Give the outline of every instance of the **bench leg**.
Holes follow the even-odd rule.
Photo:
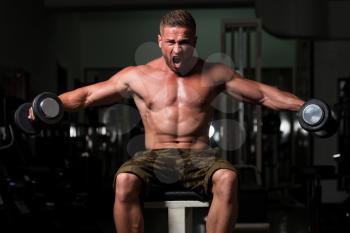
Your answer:
[[[180,207],[182,208],[170,208],[172,207],[168,208],[168,225],[169,233],[192,233],[192,208]]]

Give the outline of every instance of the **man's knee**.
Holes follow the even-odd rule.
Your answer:
[[[128,202],[133,201],[139,198],[140,193],[141,189],[141,182],[140,178],[133,174],[129,173],[121,173],[117,175],[115,183],[115,199],[121,202]]]
[[[237,173],[231,170],[227,169],[220,169],[215,172],[212,177],[212,181],[213,185],[212,191],[214,195],[218,195],[222,198],[224,198],[232,202],[232,198],[236,197],[236,195],[238,184],[238,178]]]

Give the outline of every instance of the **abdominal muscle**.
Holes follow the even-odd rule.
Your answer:
[[[198,109],[185,107],[180,108],[178,107],[169,107],[156,112],[148,111],[143,120],[145,128],[145,143],[146,149],[176,148],[195,149],[202,149],[207,148],[209,143],[208,132],[208,124],[209,112],[203,111],[198,111]]]

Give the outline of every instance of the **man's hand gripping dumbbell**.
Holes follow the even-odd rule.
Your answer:
[[[24,133],[30,135],[34,135],[39,133],[45,126],[52,125],[56,124],[60,122],[64,114],[64,110],[63,105],[61,101],[58,96],[50,92],[43,92],[35,97],[32,103],[24,103],[18,107],[15,113],[15,123],[18,128]]]

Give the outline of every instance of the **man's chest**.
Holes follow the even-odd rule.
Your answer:
[[[198,77],[184,78],[174,78],[154,79],[144,80],[138,84],[138,88],[137,95],[145,104],[149,109],[160,109],[171,106],[186,107],[200,108],[205,106],[209,104],[218,93],[219,87],[212,84],[202,77]]]

